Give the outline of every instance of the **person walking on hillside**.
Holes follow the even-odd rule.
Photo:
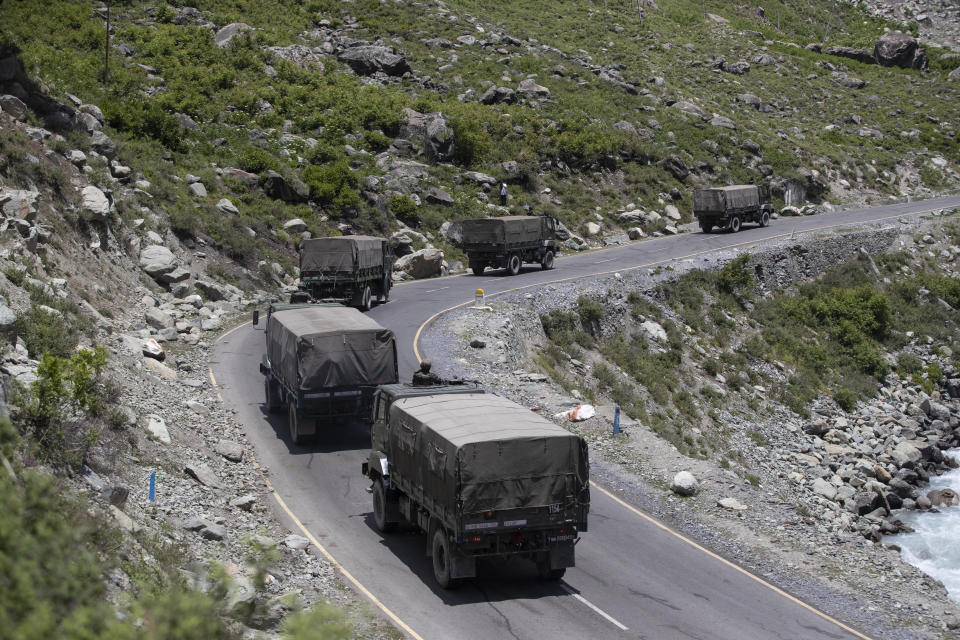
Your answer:
[[[507,187],[506,183],[502,183],[500,190],[500,206],[507,206]]]

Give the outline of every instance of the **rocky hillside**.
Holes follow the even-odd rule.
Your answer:
[[[471,3],[273,2],[187,5],[132,2],[111,9],[110,69],[104,82],[105,8],[81,1],[34,13],[27,2],[3,5],[2,41],[17,48],[31,74],[53,98],[37,102],[5,50],[4,111],[24,118],[24,103],[38,110],[37,123],[67,138],[61,149],[102,189],[115,190],[116,220],[162,234],[168,230],[183,242],[215,245],[247,272],[228,268],[233,285],[248,277],[270,281],[296,278],[294,245],[305,235],[365,232],[394,235],[398,257],[434,245],[450,263],[462,257],[455,240],[440,233],[443,222],[510,211],[557,215],[568,228],[567,250],[586,249],[630,228],[669,233],[690,216],[690,189],[716,183],[769,181],[779,204],[815,203],[825,210],[869,197],[918,197],[957,186],[956,55],[932,44],[919,47],[908,25],[874,17],[846,3],[812,2],[797,8],[710,8],[694,2],[645,3],[607,2],[605,8],[568,1],[545,13],[538,2],[517,2],[498,8]],[[510,186],[506,209],[489,197],[501,180]],[[445,268],[438,255],[418,275]]]

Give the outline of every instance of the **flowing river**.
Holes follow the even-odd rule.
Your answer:
[[[915,529],[914,533],[887,536],[884,541],[900,545],[902,559],[943,583],[952,599],[960,601],[960,540],[957,535],[960,530],[960,505],[949,507],[938,507],[939,513],[914,511],[903,515],[901,519]],[[930,478],[930,487],[925,491],[950,488],[960,492],[960,469],[953,469],[942,475]],[[943,452],[955,458],[960,458],[960,448]]]

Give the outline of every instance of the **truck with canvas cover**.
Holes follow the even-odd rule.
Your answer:
[[[339,306],[309,305],[270,313],[266,328],[266,350],[259,368],[265,377],[265,404],[269,412],[287,411],[291,441],[298,445],[305,437],[317,433],[318,422],[328,422],[338,419],[369,418],[372,401],[377,385],[395,383],[399,380],[394,334],[354,308]]]
[[[772,208],[768,186],[750,184],[719,187],[694,191],[693,201],[694,213],[703,232],[708,233],[715,227],[727,230],[734,233],[740,230],[742,223],[755,223],[764,228],[769,224]]]
[[[300,290],[306,292],[311,300],[343,302],[365,311],[370,309],[374,296],[384,303],[388,300],[392,281],[392,259],[387,239],[368,236],[342,236],[309,239],[302,242],[300,249]]]
[[[544,270],[553,268],[556,250],[557,219],[547,216],[506,216],[495,218],[467,219],[461,222],[462,247],[469,260],[469,266],[475,275],[481,275],[486,267],[505,268],[510,275],[517,275],[523,263],[539,263]]]
[[[542,579],[561,579],[567,567],[574,567],[574,548],[581,532],[586,531],[589,506],[588,459],[586,442],[526,408],[501,397],[463,385],[431,386],[385,385],[376,394],[371,434],[372,450],[361,471],[372,481],[373,524],[384,533],[405,524],[427,533],[427,554],[431,559],[436,580],[442,588],[454,588],[462,579],[476,577],[478,559],[523,557],[534,562]]]

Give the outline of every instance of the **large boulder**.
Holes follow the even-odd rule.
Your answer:
[[[528,78],[521,81],[516,89],[516,93],[524,96],[527,98],[537,98],[539,99],[548,98],[551,94],[550,90],[543,86],[539,85],[533,80]]]
[[[403,56],[399,54],[391,47],[371,45],[348,48],[337,55],[338,60],[350,66],[353,71],[359,75],[371,75],[377,72],[382,72],[390,76],[402,76],[412,70]]]
[[[140,253],[139,262],[142,269],[149,275],[154,278],[158,278],[172,271],[177,268],[177,262],[175,256],[168,248],[158,245],[151,245],[142,249]]]
[[[692,496],[698,491],[698,482],[694,476],[688,471],[679,471],[674,477],[670,485],[670,489],[675,493],[682,496]]]
[[[902,441],[889,453],[897,467],[911,467],[922,459],[922,451],[910,441]]]
[[[394,263],[394,270],[403,272],[415,279],[421,279],[440,275],[443,261],[443,252],[434,248],[425,248],[400,258]]]
[[[214,36],[214,41],[218,48],[224,48],[228,46],[233,38],[245,31],[251,30],[252,27],[244,23],[231,23],[218,30]]]
[[[516,92],[510,88],[504,87],[497,87],[493,86],[488,89],[479,97],[479,101],[483,104],[489,105],[496,104],[511,104],[517,102]]]
[[[97,187],[92,185],[85,186],[81,193],[81,207],[83,211],[91,215],[92,218],[102,221],[109,219],[111,212],[111,206],[109,200],[102,190]]]
[[[448,126],[446,120],[442,114],[438,112],[424,114],[405,107],[406,123],[401,126],[400,133],[401,137],[418,141],[423,145],[425,155],[433,162],[444,162],[453,157],[455,150],[454,130]]]
[[[274,171],[268,170],[264,175],[262,179],[262,185],[266,194],[270,197],[279,200],[290,203],[303,203],[308,201],[309,197],[309,190],[303,182],[296,178],[288,179]]]
[[[916,39],[901,32],[889,32],[880,37],[874,48],[874,55],[878,63],[883,66],[897,66],[903,68],[926,69],[928,65],[927,57],[924,49],[919,46]]]
[[[658,165],[668,172],[681,182],[690,174],[689,170],[682,158],[676,155],[673,155],[658,162]]]
[[[0,98],[0,110],[11,115],[14,119],[23,121],[27,119],[29,115],[29,109],[26,104],[16,97],[12,95],[2,95]]]
[[[116,147],[112,140],[105,134],[101,131],[95,131],[91,137],[90,145],[93,150],[111,160],[115,158],[117,152]]]

